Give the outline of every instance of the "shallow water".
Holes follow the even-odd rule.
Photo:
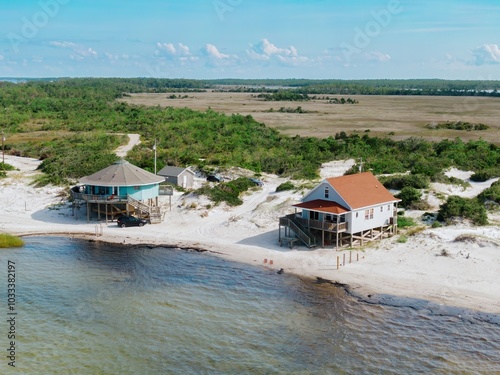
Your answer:
[[[344,290],[327,283],[320,284],[271,270],[225,261],[207,254],[166,248],[128,247],[51,237],[47,238],[27,238],[25,248],[2,250],[0,254],[3,299],[0,310],[4,323],[0,328],[1,348],[9,349],[7,314],[7,261],[16,262],[16,368],[11,368],[6,357],[0,359],[0,373],[45,374],[409,374],[421,373],[444,374],[500,374],[500,326],[485,321],[471,312],[462,317],[442,309],[437,313],[425,308],[393,307],[363,303],[347,295]]]

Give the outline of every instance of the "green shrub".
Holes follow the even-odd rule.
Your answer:
[[[475,173],[470,177],[471,181],[479,182],[483,182],[493,178],[498,177],[498,171],[494,169],[485,169],[487,170],[482,170]]]
[[[0,171],[11,171],[17,169],[11,165],[7,163],[0,162]]]
[[[429,124],[425,126],[429,129],[447,129],[467,131],[480,131],[489,129],[488,125],[480,123],[474,123],[459,121],[455,122],[450,122],[435,124]]]
[[[403,216],[399,216],[397,220],[399,229],[402,229],[410,227],[417,225],[416,224],[413,218]]]
[[[462,218],[469,219],[476,225],[487,225],[488,223],[486,210],[483,204],[477,199],[470,199],[457,196],[450,196],[444,204],[440,206],[437,217],[439,221],[448,221],[454,218]]]
[[[406,243],[408,240],[408,236],[404,235],[400,235],[397,240],[398,243]]]
[[[24,246],[24,242],[21,238],[7,234],[0,233],[0,248],[7,248],[20,247]]]
[[[412,187],[406,186],[401,190],[400,194],[396,195],[396,197],[402,200],[400,204],[401,204],[402,207],[408,208],[413,204],[419,202],[421,199],[422,194],[421,191]]]
[[[287,191],[287,190],[291,190],[295,189],[295,188],[294,184],[290,181],[287,181],[281,184],[276,188],[276,192]]]
[[[427,189],[430,185],[430,177],[420,174],[409,174],[407,175],[397,175],[385,177],[380,177],[380,182],[388,189],[401,190],[406,187],[411,187],[415,189]]]
[[[452,176],[450,177],[446,175],[443,171],[440,171],[432,176],[432,179],[431,177],[432,182],[436,182],[440,183],[447,184],[455,185],[463,187],[465,189],[471,186],[469,182]]]
[[[492,201],[497,202],[495,203],[500,204],[500,180],[498,180],[491,185],[490,188],[485,189],[484,191],[479,194],[478,198],[481,202]]]
[[[242,177],[231,181],[218,184],[213,187],[207,185],[197,190],[198,194],[205,195],[209,197],[215,204],[220,204],[218,203],[225,202],[231,206],[236,206],[240,205],[244,202],[239,198],[240,194],[246,191],[256,185],[247,178],[246,177]]]

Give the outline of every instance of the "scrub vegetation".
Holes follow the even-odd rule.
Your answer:
[[[149,171],[154,170],[153,145],[156,138],[158,169],[166,165],[181,166],[191,165],[204,169],[216,166],[220,168],[236,166],[252,170],[257,173],[266,172],[296,179],[316,179],[321,163],[333,160],[352,158],[363,161],[362,168],[377,174],[398,174],[402,176],[382,181],[388,187],[425,189],[431,181],[442,181],[444,170],[451,167],[474,171],[478,179],[500,176],[500,147],[483,139],[466,141],[460,138],[431,141],[412,135],[400,140],[362,135],[347,128],[326,137],[300,136],[287,136],[248,115],[234,114],[228,115],[209,109],[199,111],[187,108],[135,105],[116,99],[123,99],[134,93],[200,92],[215,86],[212,81],[143,79],[84,79],[40,80],[17,84],[0,82],[0,123],[7,136],[6,153],[43,159],[40,170],[46,173],[38,180],[38,184],[63,184],[102,169],[117,159],[113,151],[118,145],[125,143],[125,133],[140,133],[143,142],[128,153],[127,160]],[[319,83],[301,85],[301,91],[267,90],[261,100],[306,100],[308,94],[332,94],[344,87],[343,93],[354,94],[366,93],[388,94],[385,88],[374,86],[372,82],[355,82]],[[422,81],[421,93],[461,95],[459,82],[451,83],[448,90],[442,91],[442,81],[431,82]],[[244,187],[228,185],[220,184],[220,190],[243,191]],[[407,189],[405,193],[410,202],[415,198],[415,192]],[[407,87],[417,87],[419,82],[407,82]],[[403,88],[405,96],[417,93]],[[359,171],[359,165],[354,165],[351,174]],[[476,91],[477,95],[484,96],[487,92]],[[391,93],[399,92],[392,84]],[[489,91],[491,97],[497,95],[495,91]]]

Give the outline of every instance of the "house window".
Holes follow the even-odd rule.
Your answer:
[[[310,219],[313,220],[319,220],[319,212],[311,211],[309,217],[310,215]]]
[[[383,206],[380,207],[380,212],[383,212]]]
[[[387,208],[388,211],[392,210],[391,209],[391,205],[388,205]]]
[[[359,214],[359,212],[356,212],[356,218],[358,218]]]
[[[329,197],[329,188],[327,187],[325,187],[324,196],[325,199],[328,199]]]
[[[135,191],[140,190],[140,186],[134,186],[134,190],[137,190]]]
[[[370,209],[370,219],[373,219],[374,215],[374,209],[372,209],[374,208]]]
[[[369,209],[365,210],[365,220],[368,220],[373,219],[374,215],[374,209],[372,208],[373,209]]]

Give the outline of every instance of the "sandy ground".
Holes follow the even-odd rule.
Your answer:
[[[351,251],[319,248],[311,250],[299,245],[292,249],[278,246],[278,217],[294,212],[291,204],[299,201],[306,191],[275,192],[277,186],[285,180],[272,175],[263,175],[264,186],[253,190],[245,196],[243,205],[233,208],[224,205],[208,208],[209,202],[205,198],[176,192],[169,205],[169,197],[161,197],[162,210],[165,214],[163,223],[137,228],[120,228],[114,223],[86,222],[85,208],[80,209],[79,220],[72,215],[71,207],[61,195],[63,189],[56,187],[35,188],[29,184],[39,164],[39,160],[7,156],[5,161],[20,170],[8,172],[8,177],[0,180],[0,205],[3,213],[0,217],[0,231],[20,235],[37,234],[41,235],[62,234],[118,243],[160,245],[207,250],[218,256],[231,260],[269,268],[308,277],[318,277],[346,285],[347,290],[360,298],[377,303],[400,297],[426,304],[429,300],[435,306],[446,306],[476,310],[481,312],[500,314],[500,226],[473,227],[463,224],[434,229],[428,228],[418,234],[409,237],[407,243],[401,243],[396,236]],[[464,190],[458,187],[436,185],[430,190],[471,197],[492,184],[492,180]],[[322,177],[341,176],[355,161],[348,160],[324,164],[321,173]],[[469,172],[450,170],[449,174],[465,179],[471,176]],[[234,169],[226,174],[245,174],[242,170]],[[500,216],[491,216],[492,222],[499,224]],[[412,212],[412,216],[419,217],[422,213]],[[337,256],[341,265],[337,270]],[[200,179],[197,184],[206,183]],[[434,204],[440,203],[435,197]]]

